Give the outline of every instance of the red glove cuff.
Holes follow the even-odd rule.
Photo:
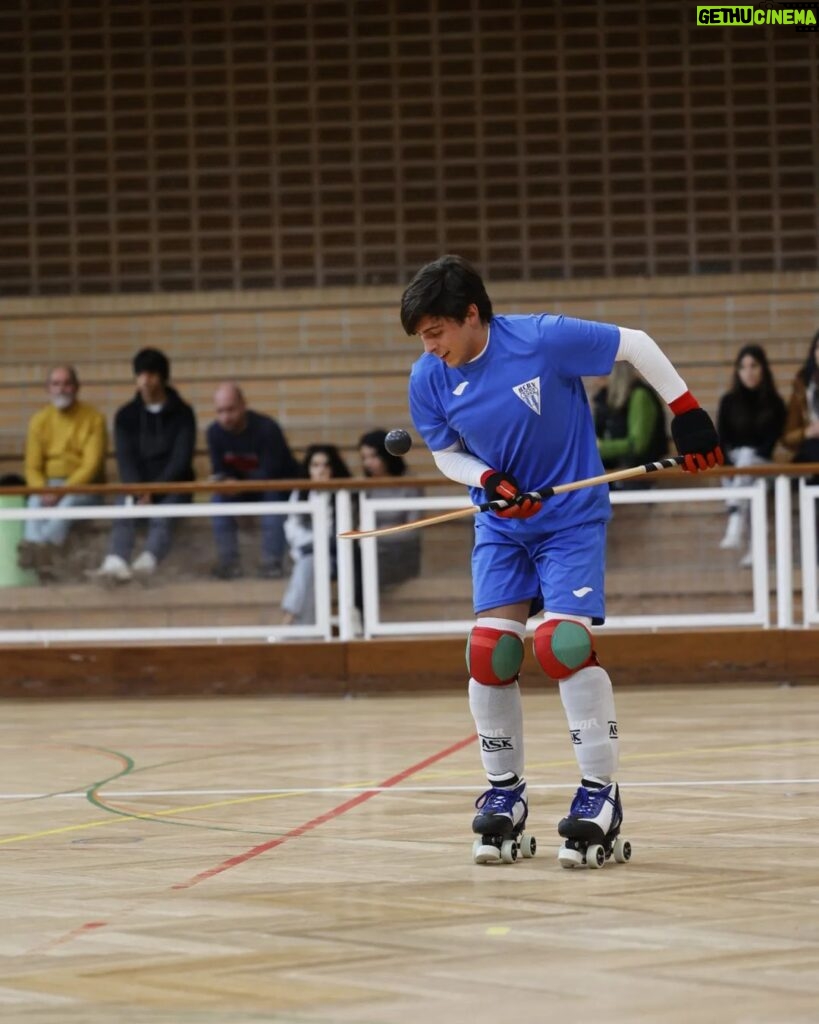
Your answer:
[[[480,483],[482,487],[485,486],[486,481],[495,471],[491,469],[487,469],[480,477]]]
[[[676,416],[695,409],[699,409],[700,405],[688,389],[683,394],[669,404],[670,411]]]

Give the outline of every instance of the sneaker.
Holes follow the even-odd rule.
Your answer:
[[[509,837],[523,828],[528,812],[525,781],[520,781],[516,787],[493,787],[482,794],[476,801],[475,806],[479,813],[472,821],[472,831],[479,835],[486,836]]]
[[[225,580],[237,579],[243,576],[243,572],[240,562],[219,562],[212,568],[210,576],[216,579]]]
[[[149,551],[143,551],[132,563],[131,568],[134,574],[145,576],[151,575],[155,572],[158,563],[156,557]]]
[[[115,554],[109,554],[105,558],[101,566],[92,575],[100,578],[118,582],[129,582],[132,578],[132,572],[126,561],[121,557]]]
[[[739,563],[740,567],[747,568],[753,566],[753,553],[752,549],[749,549],[742,558]]]
[[[284,574],[282,563],[278,561],[273,562],[264,562],[260,564],[258,571],[258,576],[263,579],[282,579]]]

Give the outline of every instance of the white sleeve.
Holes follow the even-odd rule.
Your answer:
[[[446,449],[432,452],[435,463],[438,469],[451,480],[468,486],[481,487],[481,476],[492,469],[475,456],[464,451],[459,440]]]
[[[687,386],[670,361],[651,337],[643,331],[620,327],[620,342],[615,361],[627,361],[641,374],[646,381],[662,398],[668,405],[687,391]]]

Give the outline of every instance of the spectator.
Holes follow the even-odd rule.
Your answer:
[[[807,357],[803,366],[797,373],[793,383],[782,440],[784,445],[794,452],[794,462],[819,462],[819,331],[812,339]],[[810,479],[815,482],[816,477]]]
[[[414,530],[377,538],[379,586],[388,586],[403,582],[420,574],[420,533]],[[407,470],[406,463],[402,456],[393,455],[387,451],[385,445],[386,431],[378,429],[364,434],[359,441],[359,450],[364,476],[374,479],[405,476]],[[399,488],[372,487],[366,490],[367,497],[418,497],[421,493],[420,488],[410,485]],[[414,513],[408,511],[380,512],[376,522],[379,527],[396,525],[411,521],[416,517]],[[360,567],[357,561],[355,606],[360,610],[364,607]]]
[[[214,480],[274,480],[295,478],[299,473],[298,466],[280,426],[273,418],[248,409],[241,389],[235,383],[222,383],[217,389],[214,396],[216,419],[207,429],[207,440]],[[238,542],[238,525],[235,516],[221,515],[214,518],[213,525],[218,560],[212,574],[221,580],[242,576]],[[284,515],[269,515],[261,516],[261,557],[259,573],[263,578],[281,578],[284,549]],[[270,501],[286,501],[289,493],[280,491],[216,494],[213,499],[216,503],[259,500]]]
[[[170,384],[170,364],[163,352],[152,348],[144,348],[132,360],[137,392],[133,400],[120,408],[115,417],[115,450],[121,483],[168,483],[194,480],[193,457],[196,433],[195,414]],[[171,544],[172,519],[163,517],[149,519],[147,538],[143,552],[129,565],[135,539],[135,521],[131,519],[114,520],[109,551],[97,573],[98,576],[121,582],[130,580],[134,574],[151,575],[168,552]],[[137,505],[187,503],[193,499],[191,494],[141,494],[133,498],[119,498],[118,504],[133,503]]]
[[[786,415],[785,404],[777,390],[765,351],[758,345],[750,344],[742,347],[735,358],[731,389],[721,397],[718,410],[717,427],[727,462],[736,467],[748,467],[770,462],[774,448],[782,433]],[[724,549],[736,549],[742,546],[749,521],[750,505],[748,501],[734,502],[728,501],[728,522],[720,547]],[[748,485],[754,481],[752,476],[739,475],[723,478],[723,485],[729,488]],[[747,553],[742,564],[751,564]]]
[[[51,403],[33,415],[28,426],[25,457],[26,484],[31,487],[82,485],[104,481],[107,435],[104,417],[96,408],[77,399],[80,384],[76,370],[71,365],[58,365],[51,369],[46,384]],[[42,580],[52,579],[55,571],[54,557],[63,550],[72,521],[63,518],[26,520],[23,539],[18,548],[18,562],[21,568],[37,570]],[[64,508],[95,503],[94,495],[60,494],[59,489],[49,493],[28,498],[29,508]]]
[[[661,459],[667,454],[668,447],[663,409],[654,391],[644,384],[631,364],[623,360],[615,363],[606,383],[595,394],[593,404],[598,450],[606,470],[615,470]]]
[[[331,568],[331,578],[336,579],[336,533],[332,492],[301,490],[291,492],[290,501],[294,506],[294,511],[285,519],[284,528],[293,563],[293,570],[282,603],[284,625],[315,623],[313,532],[312,516],[296,512],[299,503],[318,495],[327,500],[330,526]],[[307,449],[304,460],[304,474],[310,481],[325,481],[336,478],[348,478],[352,475],[335,445],[315,444]]]

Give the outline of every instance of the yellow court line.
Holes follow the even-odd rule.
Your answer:
[[[262,801],[281,799],[309,794],[311,789],[283,793],[263,794],[232,798],[208,803],[139,814],[128,812],[125,818],[119,815],[84,823],[13,836],[0,839],[0,846],[48,836],[102,827],[126,820],[149,820],[196,811]],[[809,746],[819,744],[819,739],[796,741],[783,741],[779,743],[737,745],[719,748],[691,748],[675,751],[625,755],[620,759],[624,762],[654,760],[708,753],[721,755],[731,753]],[[474,775],[477,770],[473,768],[465,771],[450,772],[430,771],[419,773],[426,778],[449,778]],[[575,760],[536,762],[529,767],[536,768],[565,767],[575,765]],[[333,788],[359,790],[375,783],[349,783]]]
[[[94,821],[8,837],[0,839],[0,846],[22,841],[70,832],[101,827],[136,820],[149,821],[153,818],[158,818],[183,813],[187,811],[205,809],[233,803],[243,803],[260,800],[271,800],[304,795],[307,791],[295,791],[285,793],[265,794],[181,808],[174,808],[162,811],[134,814],[128,811],[126,816],[121,815],[111,816]]]

